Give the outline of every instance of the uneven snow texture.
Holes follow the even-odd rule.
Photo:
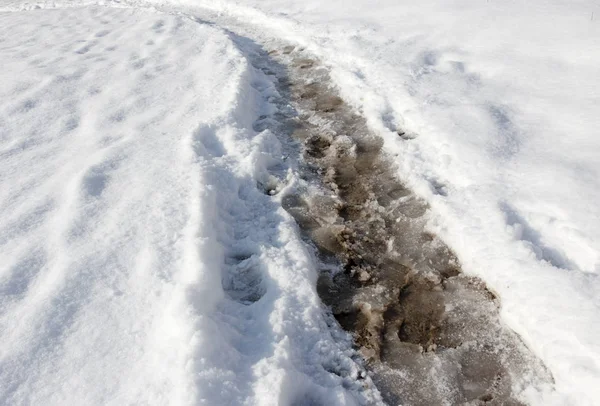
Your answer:
[[[52,392],[56,403],[78,393],[97,401],[162,398],[157,393],[203,387],[195,379],[200,362],[223,367],[215,375],[215,388],[232,397],[260,391],[254,387],[242,387],[243,375],[257,377],[266,369],[231,367],[256,365],[248,349],[257,346],[272,355],[260,359],[291,364],[308,353],[289,340],[290,351],[276,351],[260,339],[261,324],[308,331],[304,343],[322,339],[311,283],[294,282],[289,291],[305,306],[294,323],[283,323],[279,316],[241,324],[243,310],[254,314],[254,306],[236,308],[225,296],[215,273],[174,264],[214,264],[227,257],[234,273],[247,268],[249,258],[276,260],[254,242],[254,257],[225,252],[238,223],[225,213],[239,207],[251,220],[241,228],[256,230],[260,219],[236,192],[236,184],[254,184],[256,173],[246,168],[232,177],[213,168],[229,163],[232,140],[250,152],[250,141],[236,129],[216,123],[234,114],[215,111],[224,97],[235,98],[227,86],[239,57],[231,57],[231,66],[215,55],[227,48],[225,41],[212,52],[207,39],[216,40],[212,30],[193,28],[197,40],[190,44],[188,35],[153,31],[157,14],[141,25],[119,23],[129,11],[108,19],[112,34],[94,37],[105,29],[98,17],[79,22],[73,13],[40,11],[36,14],[2,14],[0,44],[2,97],[0,199],[2,307],[1,394],[16,399]],[[431,227],[456,251],[466,272],[482,277],[501,299],[503,319],[549,367],[556,381],[555,392],[531,400],[536,404],[594,405],[600,397],[600,144],[599,131],[600,6],[592,0],[456,0],[306,1],[279,0],[151,0],[166,9],[190,12],[266,42],[275,37],[304,47],[328,65],[343,97],[366,115],[371,128],[385,137],[387,152],[397,156],[400,177],[431,204]],[[148,40],[178,44],[162,50],[181,65],[150,88],[145,74],[162,65],[143,53]],[[303,282],[312,275],[304,252],[287,248],[297,238],[289,234],[277,249],[295,253],[303,260],[283,260]],[[286,216],[273,220],[272,214],[262,216],[278,242],[290,227]],[[310,391],[312,383],[303,386],[282,366],[283,378],[264,383]],[[4,10],[32,9],[37,5],[16,0],[2,0]],[[284,303],[269,300],[264,314],[288,314]],[[155,385],[136,395],[126,377]],[[199,60],[184,47],[201,48],[210,55]],[[208,345],[199,335],[197,331],[219,332]],[[202,287],[206,299],[194,302],[190,290]],[[230,179],[229,187],[208,189],[222,177]],[[91,97],[97,83],[113,91]],[[84,44],[63,30],[73,25],[69,32],[83,32]],[[214,316],[216,311],[233,315],[229,324]],[[41,7],[82,3],[42,1]],[[284,345],[280,329],[268,338]],[[197,110],[185,115],[197,93]],[[337,387],[328,374],[320,383]],[[209,227],[211,219],[230,231]],[[180,73],[194,73],[194,85]],[[91,383],[101,375],[104,389]],[[191,148],[196,136],[204,147]],[[124,36],[118,43],[108,43],[116,35]],[[269,279],[276,271],[265,265]],[[232,294],[242,301],[253,298]]]
[[[155,4],[183,4],[214,21],[265,40],[280,38],[303,47],[328,65],[343,97],[365,114],[372,128],[385,137],[387,153],[397,156],[398,175],[431,204],[431,227],[456,251],[466,272],[482,277],[501,299],[503,319],[547,365],[556,380],[555,393],[531,401],[540,404],[594,405],[600,396],[600,158],[600,93],[600,51],[600,4],[591,0],[483,1],[479,0],[427,1],[390,0],[374,1],[212,0],[151,0]]]
[[[347,336],[332,337],[315,289],[316,271],[291,219],[261,186],[286,179],[279,140],[267,131],[258,134],[251,130],[254,119],[271,111],[265,100],[273,90],[223,32],[187,18],[136,10],[95,7],[0,13],[0,343],[0,404],[237,404],[270,405],[312,401],[321,404],[357,404],[377,401],[377,394],[355,384],[358,368],[349,357]]]

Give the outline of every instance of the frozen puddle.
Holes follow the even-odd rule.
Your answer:
[[[0,404],[204,404],[208,405],[343,404],[377,404],[379,395],[352,357],[351,342],[330,324],[317,294],[314,261],[298,234],[294,220],[282,208],[273,188],[288,176],[279,141],[270,131],[256,130],[256,120],[274,111],[267,99],[276,93],[270,81],[249,65],[244,55],[224,32],[186,17],[139,10],[92,7],[0,13],[0,58],[2,65],[0,120]]]
[[[319,278],[318,287],[321,298],[331,309],[342,327],[353,334],[356,346],[367,361],[374,380],[384,399],[390,404],[417,405],[450,404],[521,404],[527,399],[527,392],[551,383],[552,379],[540,361],[534,357],[514,333],[503,326],[499,318],[499,301],[481,280],[463,275],[457,259],[444,243],[425,229],[427,205],[395,179],[393,161],[381,151],[382,141],[368,131],[364,120],[342,101],[329,86],[328,71],[291,47],[271,51],[271,55],[288,66],[289,79],[280,75],[281,86],[291,99],[299,115],[287,121],[294,138],[303,145],[304,161],[300,168],[306,179],[282,199],[284,205],[318,249],[324,269]]]

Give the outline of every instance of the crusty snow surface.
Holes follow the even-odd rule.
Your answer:
[[[315,291],[316,268],[288,215],[257,186],[287,176],[279,139],[274,134],[252,132],[252,121],[272,111],[266,101],[273,91],[269,81],[255,71],[222,27],[266,44],[275,39],[303,47],[327,65],[342,96],[364,114],[372,130],[384,137],[386,152],[397,156],[398,176],[431,204],[430,226],[456,251],[465,272],[482,277],[501,299],[503,319],[545,363],[556,381],[552,392],[531,394],[531,401],[541,405],[595,405],[600,397],[600,181],[600,74],[600,5],[590,0],[483,1],[479,0],[421,1],[156,0],[116,3],[108,7],[68,8],[88,1],[24,3],[18,0],[2,0],[0,22],[0,404],[344,404],[376,402],[377,393],[356,383],[357,367],[349,357],[347,337],[329,328]]]

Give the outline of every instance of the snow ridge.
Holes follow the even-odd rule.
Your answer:
[[[196,330],[202,332],[203,339],[196,344],[196,367],[200,388],[214,388],[214,392],[201,392],[198,399],[209,404],[217,399],[228,404],[270,405],[311,402],[335,404],[353,404],[357,402],[339,383],[352,387],[359,370],[349,356],[342,354],[328,335],[329,327],[323,317],[323,310],[315,290],[316,274],[313,261],[304,244],[298,237],[295,223],[272,195],[293,180],[285,168],[280,140],[268,129],[255,135],[253,131],[238,125],[242,122],[254,123],[257,116],[264,117],[274,112],[270,104],[260,104],[261,99],[278,96],[271,82],[249,65],[236,86],[239,91],[231,117],[238,116],[236,120],[217,129],[198,128],[192,141],[202,169],[204,189],[201,200],[204,225],[198,234],[200,245],[199,262],[212,257],[212,267],[221,268],[222,278],[216,278],[214,273],[203,272],[209,278],[197,281],[189,294],[191,303],[197,303],[195,311],[200,315]],[[368,393],[357,398],[361,403],[374,396]],[[206,298],[211,298],[214,305],[213,311],[208,308]],[[336,371],[340,376],[333,375],[327,371]]]

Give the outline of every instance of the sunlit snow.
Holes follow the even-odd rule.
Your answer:
[[[269,131],[256,131],[255,120],[272,113],[272,98],[278,97],[269,78],[252,66],[238,35],[264,45],[294,44],[322,61],[343,99],[364,116],[371,130],[384,138],[384,150],[399,165],[398,177],[430,204],[429,227],[455,251],[466,274],[480,276],[501,299],[503,320],[550,370],[556,384],[551,393],[528,393],[533,404],[594,405],[600,397],[600,140],[600,123],[600,6],[592,1],[540,0],[525,2],[492,0],[422,1],[163,0],[34,2],[0,0],[0,404],[246,404],[250,405],[371,404],[379,401],[377,390],[363,380],[348,338],[332,322],[316,294],[316,265],[294,222],[265,185],[288,182],[296,176],[286,161],[284,140]]]

